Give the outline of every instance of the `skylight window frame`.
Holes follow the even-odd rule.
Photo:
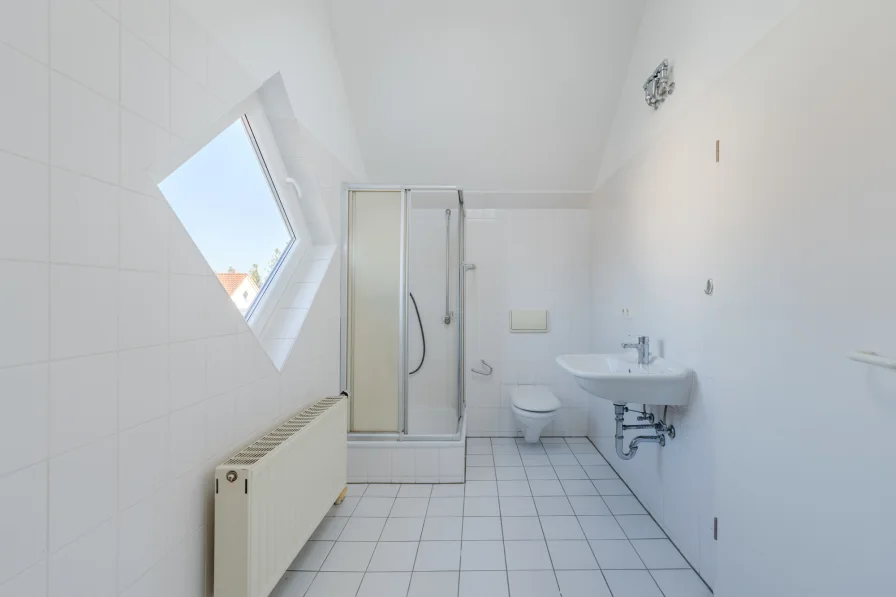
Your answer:
[[[299,199],[292,185],[287,182],[290,174],[285,164],[282,153],[263,102],[256,92],[239,106],[237,113],[247,118],[251,128],[253,139],[267,169],[268,180],[280,201],[279,205],[294,234],[294,240],[283,253],[256,298],[251,309],[247,311],[246,320],[251,329],[260,337],[277,308],[277,304],[286,291],[296,273],[300,263],[312,244],[311,237]]]
[[[255,151],[264,174],[292,239],[283,252],[250,307],[243,316],[249,327],[259,339],[277,308],[277,304],[286,292],[304,257],[313,244],[299,198],[294,189],[287,181],[291,176],[287,168],[264,101],[257,90],[242,102],[216,119],[204,132],[194,138],[176,143],[168,157],[152,167],[150,173],[155,180],[163,181],[170,175],[237,121],[241,120],[245,129],[248,121],[247,135]]]
[[[250,109],[254,114],[251,119],[248,113],[242,114],[240,118],[249,141],[252,146],[261,169],[266,179],[278,210],[290,236],[290,241],[283,250],[277,262],[274,266],[245,314],[245,318],[247,322],[251,321],[255,312],[269,288],[276,278],[282,264],[297,242],[301,243],[303,236],[307,241],[307,235],[298,236],[293,226],[291,219],[284,206],[279,189],[271,173],[264,154],[252,125],[252,118],[262,117],[266,119],[265,114]]]

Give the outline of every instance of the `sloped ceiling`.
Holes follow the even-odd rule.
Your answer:
[[[645,0],[329,0],[330,25],[360,147],[371,182],[458,185],[470,190],[509,191],[590,191],[594,186]]]

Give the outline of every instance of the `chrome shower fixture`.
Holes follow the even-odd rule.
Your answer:
[[[453,312],[450,308],[450,302],[449,298],[450,292],[450,276],[451,272],[450,259],[450,255],[451,217],[451,209],[445,209],[446,223],[446,263],[445,277],[446,281],[445,288],[445,314],[442,321],[446,325],[450,325],[454,316]]]
[[[648,78],[643,87],[645,94],[645,102],[656,111],[662,103],[675,91],[675,83],[670,80],[670,68],[669,61],[666,59],[655,69],[652,75]]]

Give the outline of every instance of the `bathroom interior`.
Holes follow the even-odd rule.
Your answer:
[[[896,554],[896,471],[890,439],[896,419],[896,234],[894,78],[896,3],[883,0],[459,0],[254,0],[10,0],[0,3],[0,107],[0,270],[6,291],[0,294],[0,597],[741,597],[890,595]]]

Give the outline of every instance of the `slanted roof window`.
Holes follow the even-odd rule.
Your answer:
[[[299,239],[283,205],[264,154],[253,129],[254,116],[243,115],[168,176],[159,186],[177,215],[241,313],[248,318],[264,293],[286,254]]]

